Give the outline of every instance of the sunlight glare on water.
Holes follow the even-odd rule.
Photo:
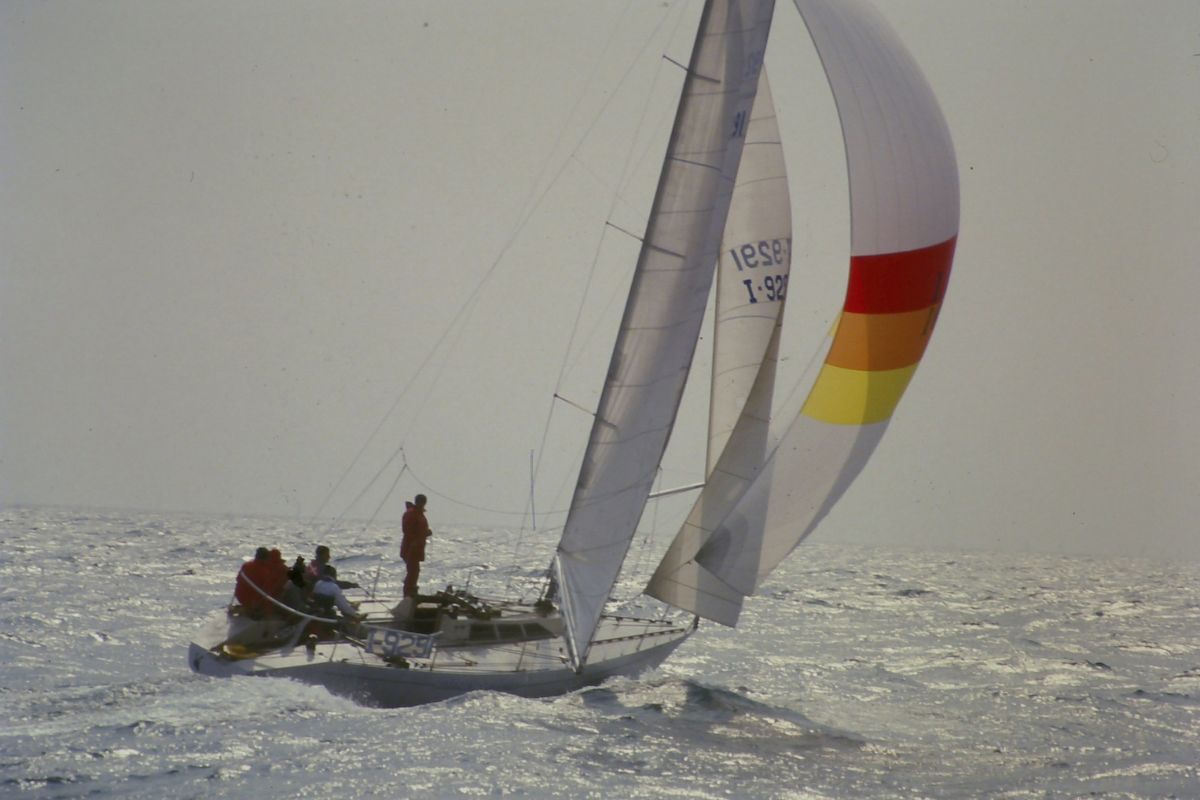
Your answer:
[[[1105,796],[1135,798],[1200,797],[1200,641],[1200,564],[1023,555],[925,553],[806,543],[748,603],[739,630],[706,625],[659,670],[548,701],[477,692],[435,705],[389,710],[362,707],[319,688],[279,679],[216,680],[191,674],[184,657],[190,636],[228,601],[237,567],[258,545],[279,546],[289,559],[329,543],[340,572],[391,597],[400,585],[394,526],[351,527],[312,536],[287,520],[11,508],[2,513],[6,558],[0,565],[0,666],[3,670],[0,791],[27,797],[519,797],[742,798]],[[487,593],[533,590],[554,543],[548,536],[450,528],[432,542],[427,578]],[[639,576],[618,586],[620,597],[636,595]],[[509,548],[519,538],[529,550],[517,559]]]

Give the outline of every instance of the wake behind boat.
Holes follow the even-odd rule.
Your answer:
[[[836,329],[818,345],[817,365],[792,393],[803,402],[775,407],[775,378],[792,255],[791,204],[779,131],[763,64],[774,0],[709,0],[705,4],[636,266],[573,495],[542,599],[538,603],[486,600],[450,591],[422,598],[409,610],[368,599],[357,622],[310,615],[288,624],[240,619],[237,611],[190,647],[190,666],[203,674],[288,676],[379,705],[411,705],[485,688],[530,696],[552,695],[656,666],[687,638],[696,624],[613,616],[606,608],[653,487],[675,421],[711,293],[715,303],[705,482],[687,519],[645,588],[645,594],[689,614],[734,626],[746,597],[818,525],[868,462],[926,348],[947,286],[958,228],[958,184],[952,142],[936,101],[915,63],[882,17],[861,0],[795,0],[827,72],[842,124],[850,182],[851,230],[849,284]]]

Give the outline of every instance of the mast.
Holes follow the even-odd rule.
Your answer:
[[[766,45],[775,0],[708,0],[703,11],[642,247],[555,563],[572,663],[578,668],[586,660],[589,644],[634,535],[674,422],[699,334]]]

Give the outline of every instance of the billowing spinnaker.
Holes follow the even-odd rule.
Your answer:
[[[710,0],[704,10],[644,242],[555,563],[573,663],[581,663],[635,532],[675,419],[701,325],[769,30],[774,0]]]
[[[798,417],[790,424],[768,462],[731,513],[716,529],[698,553],[697,562],[737,590],[747,595],[816,526],[859,473],[876,446],[925,349],[946,289],[958,230],[958,178],[952,143],[938,104],[922,74],[887,23],[872,7],[858,0],[795,0],[821,57],[838,108],[847,152],[851,209],[851,260],[848,294],[829,353]]]
[[[646,593],[693,613],[730,625],[735,623],[744,597],[696,563],[695,556],[714,526],[726,517],[764,461],[775,378],[780,328],[791,259],[791,213],[785,165],[773,101],[764,68],[761,75],[726,227],[717,274],[713,361],[706,484],[684,524],[646,588]]]

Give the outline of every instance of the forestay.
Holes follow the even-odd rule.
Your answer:
[[[635,274],[555,563],[572,662],[579,666],[586,658],[588,646],[637,526],[675,418],[701,326],[770,26],[774,0],[711,0],[705,6]]]

